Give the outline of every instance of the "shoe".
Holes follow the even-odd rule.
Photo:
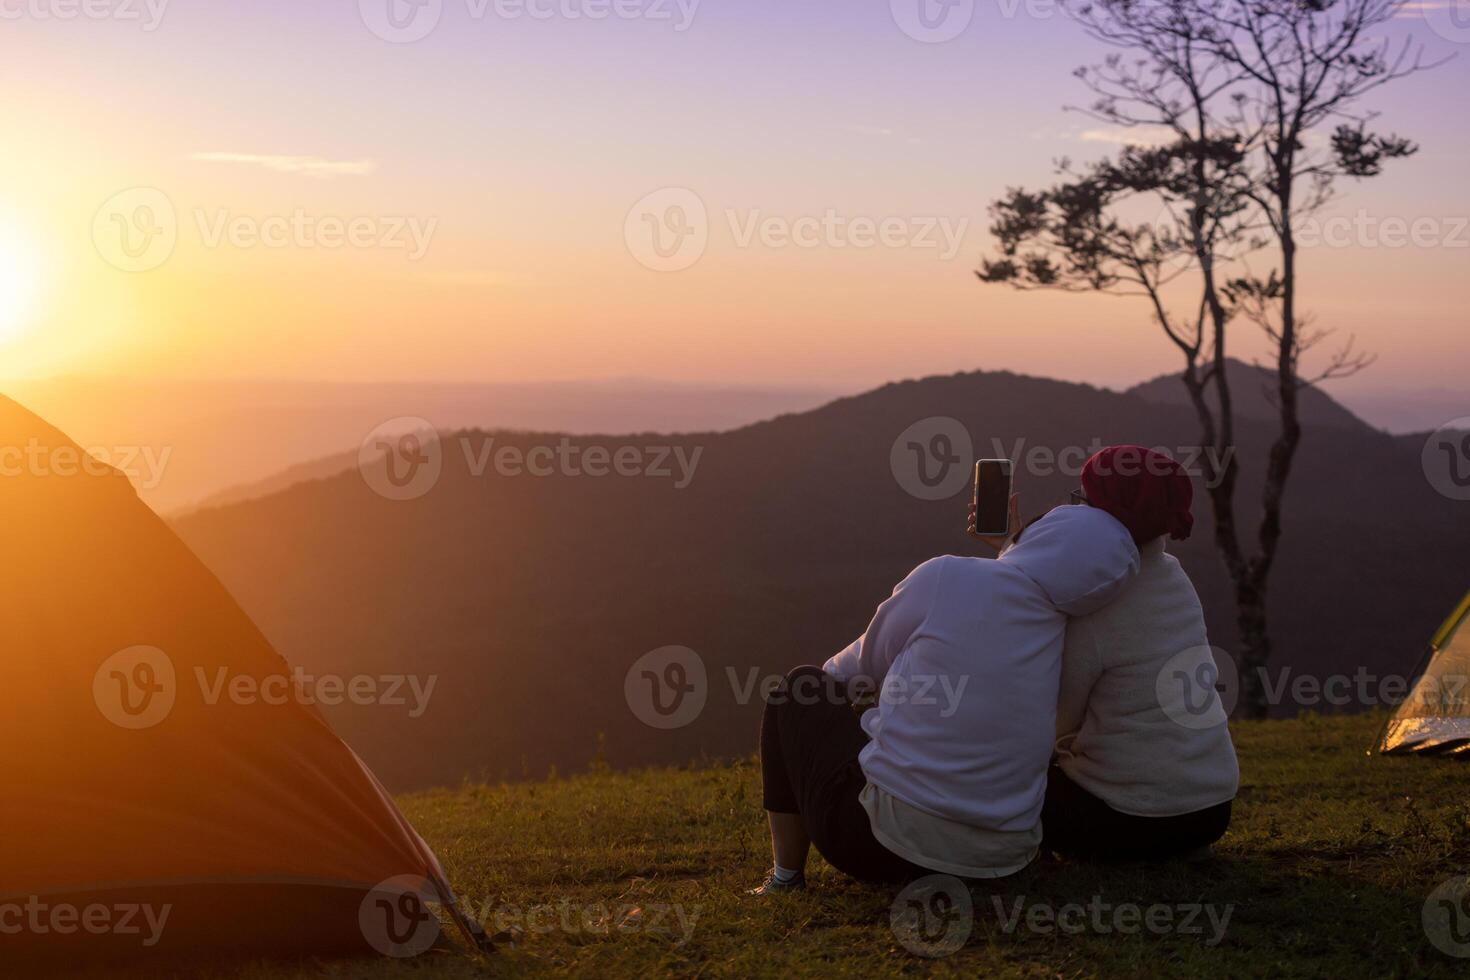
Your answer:
[[[803,891],[807,888],[804,872],[785,882],[777,880],[773,872],[770,872],[760,886],[747,890],[745,894],[757,897],[765,897],[775,894]]]

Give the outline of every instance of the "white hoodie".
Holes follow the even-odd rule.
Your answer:
[[[1139,554],[1124,526],[1105,512],[1085,505],[1058,508],[1026,530],[1021,541],[995,560],[949,556],[933,559],[912,572],[880,607],[866,633],[823,666],[825,671],[843,680],[862,678],[881,687],[880,706],[864,715],[861,724],[872,740],[859,757],[869,783],[919,811],[972,827],[999,832],[1032,832],[1038,824],[1054,740],[1061,657],[1068,616],[1096,611],[1117,595],[1139,570]]]
[[[1239,771],[1223,705],[1214,690],[1179,685],[1176,673],[1192,679],[1212,659],[1201,603],[1190,580],[1161,537],[1143,545],[1141,573],[1115,602],[1094,614],[1070,622],[1063,657],[1057,724],[1059,765],[1072,780],[1118,812],[1159,818],[1196,812],[1235,798],[1238,789]],[[1196,706],[1185,698],[1209,695]]]

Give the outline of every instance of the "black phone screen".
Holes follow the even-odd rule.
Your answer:
[[[976,463],[975,480],[976,533],[989,536],[1006,535],[1009,531],[1009,501],[1011,494],[1011,464],[1009,460],[981,460]]]

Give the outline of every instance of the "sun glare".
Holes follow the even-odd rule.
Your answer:
[[[32,319],[36,313],[36,302],[39,292],[39,262],[34,248],[10,221],[0,218],[0,344],[19,339],[32,325]]]

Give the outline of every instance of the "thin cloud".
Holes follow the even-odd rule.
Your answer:
[[[228,152],[195,152],[188,159],[201,162],[236,164],[258,166],[277,173],[298,174],[315,177],[360,176],[371,174],[377,168],[373,160],[339,161],[329,160],[314,156],[270,155]]]
[[[873,139],[902,139],[907,145],[919,145],[923,142],[921,138],[914,136],[905,136],[898,131],[887,127],[863,124],[844,124],[832,124],[828,128],[836,131]]]
[[[1168,145],[1177,139],[1177,134],[1165,127],[1138,126],[1140,127],[1121,127],[1085,130],[1076,137],[1085,142],[1097,142],[1144,147],[1156,147]]]
[[[863,136],[876,137],[890,137],[896,135],[893,129],[884,127],[861,124],[837,124],[831,128],[841,131]]]

